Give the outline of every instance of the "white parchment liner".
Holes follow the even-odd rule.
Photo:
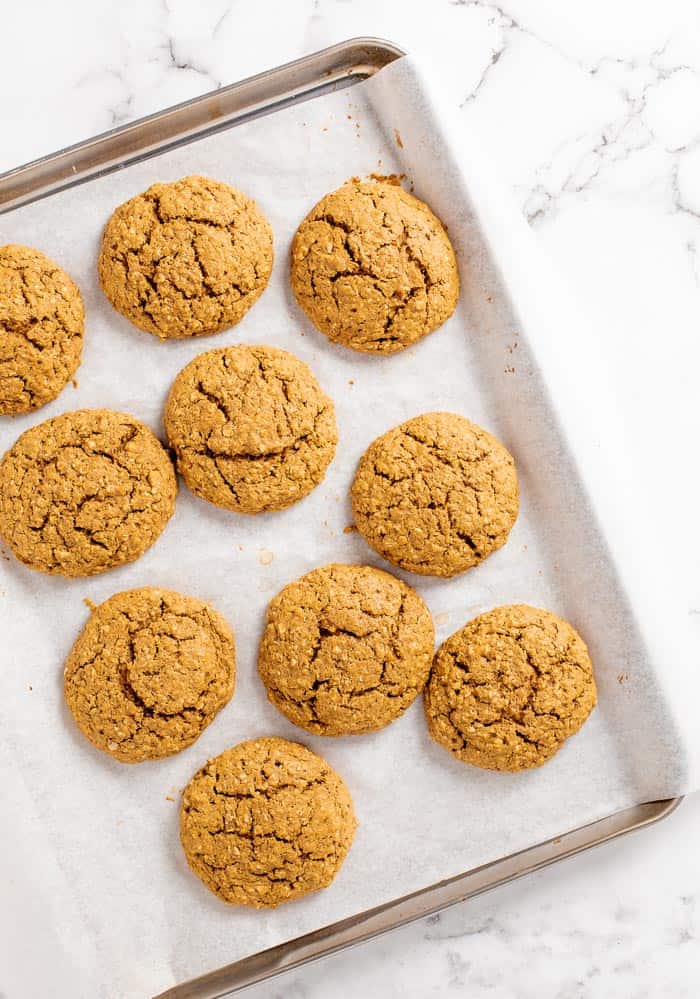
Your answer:
[[[308,362],[336,403],[340,432],[339,452],[323,484],[308,499],[284,513],[245,518],[206,505],[181,488],[174,517],[159,542],[137,563],[86,581],[44,577],[10,560],[0,560],[0,882],[3,886],[0,987],[8,996],[71,995],[73,999],[138,999],[202,972],[636,803],[677,794],[698,785],[697,740],[688,707],[699,695],[684,607],[640,543],[646,524],[641,506],[627,495],[614,411],[601,374],[570,367],[577,328],[525,224],[463,136],[456,137],[410,60],[404,58],[364,84],[264,118],[21,209],[0,218],[0,241],[33,244],[60,262],[81,285],[87,308],[86,346],[78,384],[40,412],[0,423],[0,450],[6,450],[23,429],[71,408],[114,407],[142,418],[160,435],[163,402],[175,373],[202,350],[237,343],[267,343],[291,350]],[[373,438],[401,420],[434,408],[458,411],[496,433],[515,455],[522,488],[522,511],[508,544],[479,568],[451,581],[405,577],[428,600],[441,641],[472,616],[497,604],[521,601],[549,608],[570,619],[591,646],[601,704],[580,733],[545,768],[521,775],[493,774],[462,765],[427,739],[420,700],[390,728],[366,737],[323,740],[295,729],[267,703],[255,669],[256,651],[267,600],[283,585],[314,566],[335,560],[382,564],[356,534],[342,531],[352,521],[347,492],[358,457]],[[88,614],[83,597],[99,602],[118,590],[151,583],[210,599],[236,630],[239,668],[235,697],[195,745],[171,760],[124,766],[95,751],[76,730],[62,702],[62,662]],[[361,826],[347,861],[331,889],[268,913],[225,907],[187,869],[178,841],[178,792],[204,760],[243,739],[265,734],[298,738],[328,758],[350,786]],[[408,352],[382,360],[333,347],[310,326],[293,301],[287,282],[288,247],[295,227],[316,200],[354,174],[402,172],[446,223],[460,258],[463,286],[459,309],[445,327]],[[269,288],[238,327],[213,338],[162,344],[113,313],[98,287],[95,264],[102,226],[115,206],[151,184],[198,172],[235,184],[257,199],[275,229],[276,264]]]

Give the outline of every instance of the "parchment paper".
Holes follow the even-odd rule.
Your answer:
[[[0,992],[11,998],[50,995],[90,999],[143,997],[253,952],[644,800],[673,795],[697,784],[696,739],[684,706],[698,697],[683,604],[638,543],[646,525],[641,507],[629,503],[613,405],[604,406],[604,386],[572,365],[572,310],[554,319],[555,285],[526,227],[463,135],[457,141],[407,58],[360,85],[243,126],[3,216],[0,241],[37,245],[67,268],[84,292],[87,311],[86,346],[78,384],[40,412],[0,424],[3,452],[25,428],[73,407],[112,407],[133,413],[160,433],[163,401],[175,373],[202,350],[234,343],[269,343],[293,351],[308,363],[336,402],[341,444],[325,481],[309,498],[284,513],[247,518],[218,510],[181,489],[174,517],[157,544],[139,562],[92,579],[69,581],[32,572],[11,559],[0,561],[0,883],[3,887]],[[294,728],[267,702],[256,671],[256,650],[267,600],[285,584],[312,567],[334,560],[382,564],[356,533],[343,533],[351,519],[347,492],[358,457],[373,438],[405,418],[434,408],[461,412],[496,433],[514,453],[522,487],[522,511],[507,546],[477,569],[449,582],[408,577],[429,603],[441,641],[474,615],[497,604],[522,601],[552,609],[570,619],[590,644],[601,703],[583,729],[544,769],[518,775],[494,774],[464,766],[428,740],[419,700],[401,720],[375,735],[343,739],[314,738]],[[204,760],[241,740],[267,733],[300,739],[329,759],[350,786],[361,826],[347,861],[330,889],[268,913],[229,908],[209,894],[187,868],[178,841],[178,792]],[[402,172],[447,224],[460,258],[463,286],[460,308],[446,326],[409,351],[384,360],[330,346],[297,309],[287,286],[287,254],[294,228],[316,200],[354,174]],[[76,730],[61,700],[63,661],[88,614],[83,597],[100,602],[116,591],[150,583],[209,599],[236,630],[239,668],[235,697],[195,745],[172,759],[128,767],[99,754]],[[213,338],[162,344],[113,313],[97,285],[95,265],[101,228],[115,206],[157,180],[173,180],[196,171],[239,186],[258,200],[274,228],[277,259],[269,288],[238,327]],[[568,337],[557,335],[566,314]]]

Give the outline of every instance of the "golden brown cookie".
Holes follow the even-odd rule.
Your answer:
[[[40,251],[20,245],[0,245],[0,415],[18,414],[37,409],[57,397],[78,368],[81,356],[84,327],[84,309],[79,289],[66,272]]]
[[[367,542],[387,560],[413,573],[449,577],[476,565],[505,543],[517,516],[519,500],[517,476],[512,456],[496,438],[460,415],[439,412],[420,415],[396,427],[375,440],[361,458],[352,487],[352,504],[356,526]]]
[[[333,402],[321,389],[310,369],[292,354],[267,346],[237,346],[209,351],[198,356],[179,373],[170,391],[165,412],[165,430],[177,457],[177,467],[189,488],[202,498],[218,506],[242,513],[281,510],[300,500],[322,481],[335,452],[337,433]]]
[[[368,566],[331,564],[314,570],[286,586],[270,603],[258,660],[259,671],[271,702],[292,722],[315,734],[337,736],[364,733],[384,727],[402,714],[422,690],[428,678],[434,647],[434,630],[431,616],[421,597],[405,583],[383,571]]]
[[[112,305],[136,326],[163,339],[213,334],[237,324],[267,286],[273,264],[273,247],[271,226],[254,201],[226,184],[201,176],[190,176],[176,182],[156,184],[118,207],[105,226],[98,264],[101,286]]]
[[[142,588],[115,594],[95,609],[67,658],[64,680],[64,696],[78,727],[94,746],[123,762],[133,763],[170,756],[191,745],[233,695],[235,675],[235,647],[232,632],[224,618],[203,601],[174,592],[155,588]]]
[[[110,410],[82,410],[65,413],[33,427],[24,432],[0,461],[0,534],[20,561],[38,571],[71,577],[92,575],[135,560],[156,541],[173,512],[177,487],[174,469],[164,448],[150,430],[132,416]]]
[[[389,181],[361,181],[355,177],[325,197],[311,210],[296,232],[291,250],[291,284],[295,297],[314,325],[332,341],[363,352],[390,354],[410,346],[445,322],[455,309],[459,293],[459,277],[454,251],[443,226],[426,204]]]
[[[329,764],[304,746],[279,738],[260,738],[237,745],[208,762],[194,776],[184,791],[181,809],[180,838],[190,867],[211,891],[226,902],[260,908],[271,907],[328,886],[338,872],[353,841],[356,824],[352,802],[345,783]]]
[[[431,736],[460,760],[490,770],[517,771],[542,765],[557,752],[567,738],[579,730],[596,704],[596,687],[587,647],[572,626],[551,612],[523,605],[501,606],[474,619],[444,642],[437,653],[425,695],[425,713]]]

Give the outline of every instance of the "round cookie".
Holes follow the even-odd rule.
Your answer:
[[[479,616],[445,641],[436,654],[425,696],[425,712],[430,735],[460,760],[489,770],[518,771],[542,765],[556,753],[567,738],[578,731],[596,704],[596,687],[587,647],[572,626],[551,612],[523,605],[502,606]]]
[[[158,537],[173,512],[177,487],[175,473],[168,455],[150,429],[130,415],[108,410],[77,410],[52,418],[25,431],[0,461],[0,534],[18,559],[31,568],[47,573],[72,577],[92,575],[137,559]]]
[[[270,603],[258,660],[259,671],[271,702],[293,723],[315,734],[336,736],[366,733],[383,727],[401,715],[423,689],[428,678],[434,647],[434,629],[431,615],[419,595],[405,583],[383,571],[367,566],[333,564],[318,568],[286,586]]]
[[[292,354],[267,346],[237,346],[209,351],[196,357],[179,373],[169,393],[165,413],[165,430],[177,457],[177,467],[189,488],[198,496],[218,506],[241,513],[282,510],[308,495],[322,480],[335,452],[337,433],[333,402],[320,388],[311,370]]]
[[[390,354],[410,346],[445,322],[455,309],[459,293],[459,278],[455,254],[445,229],[427,205],[391,181],[361,181],[355,177],[325,197],[311,210],[296,232],[291,249],[291,285],[297,301],[314,325],[332,341],[365,353]]]
[[[385,559],[413,573],[450,577],[476,565],[505,543],[518,514],[519,496],[517,477],[512,456],[496,438],[460,415],[439,412],[416,416],[376,439],[361,458],[352,487],[352,504],[356,526],[369,544]]]
[[[20,245],[0,245],[0,415],[12,415],[35,410],[57,397],[80,365],[84,327],[84,307],[79,289],[67,273],[40,251]]]
[[[353,841],[356,824],[352,802],[346,784],[327,762],[300,744],[277,738],[260,738],[237,745],[208,762],[193,777],[183,793],[180,827],[181,840],[189,866],[212,892],[228,903],[264,908],[271,907],[328,886],[338,872]]]
[[[232,696],[235,678],[235,647],[232,632],[224,618],[203,601],[168,590],[144,588],[115,594],[94,610],[71,651],[65,667],[64,696],[76,723],[91,744],[122,762],[131,763],[171,756],[193,743]]]
[[[213,334],[237,324],[267,286],[273,264],[273,243],[270,225],[254,201],[226,184],[200,176],[190,176],[176,182],[153,184],[149,189],[118,207],[105,226],[99,257],[98,268],[101,285],[112,305],[136,326],[163,339]]]

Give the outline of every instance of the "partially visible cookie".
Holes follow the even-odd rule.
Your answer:
[[[110,410],[83,410],[68,412],[37,425],[24,432],[0,461],[0,535],[21,562],[42,572],[72,577],[92,575],[135,560],[156,541],[173,512],[177,487],[174,469],[166,451],[148,427],[130,415]]]
[[[205,602],[175,592],[154,588],[144,588],[117,593],[95,609],[67,658],[64,679],[64,696],[78,727],[94,746],[123,762],[133,763],[170,756],[192,744],[232,696],[235,678],[235,647],[232,632],[224,618]]]
[[[416,416],[376,439],[362,456],[352,486],[352,504],[356,526],[367,542],[384,558],[406,570],[420,574],[449,577],[473,567],[505,543],[517,516],[519,503],[518,481],[512,456],[493,435],[459,415],[440,412]]]
[[[38,250],[18,245],[0,246],[0,415],[11,415],[35,410],[57,397],[80,365],[84,327],[84,308],[79,288],[63,269]]]
[[[300,500],[322,481],[335,452],[337,433],[333,402],[321,389],[310,369],[292,354],[267,346],[238,346],[209,351],[196,357],[179,373],[169,393],[165,413],[165,430],[177,457],[177,467],[189,488],[202,498],[221,507],[242,513],[281,510]]]
[[[291,284],[295,297],[314,325],[332,341],[363,352],[390,354],[410,346],[445,322],[455,309],[459,293],[459,276],[454,252],[444,227],[426,204],[389,181],[361,181],[355,177],[325,197],[312,209],[296,231],[291,250]]]
[[[542,765],[560,749],[565,740],[579,730],[596,704],[596,687],[590,658],[585,643],[570,624],[550,612],[524,605],[502,606],[477,617],[443,643],[437,653],[425,695],[425,713],[431,736],[460,760],[484,768],[503,771],[517,771]]]
[[[259,908],[271,907],[328,886],[340,869],[354,837],[356,823],[351,797],[344,782],[328,763],[302,745],[279,738],[261,738],[239,744],[211,760],[194,775],[182,795],[180,837],[189,866],[205,885],[225,902]]]
[[[111,304],[136,326],[163,339],[212,334],[237,324],[267,286],[273,264],[273,246],[271,226],[254,201],[227,184],[201,176],[190,176],[176,182],[153,184],[149,189],[118,207],[105,226],[98,263],[100,283]]]
[[[429,673],[434,647],[434,629],[431,616],[421,597],[405,583],[383,571],[367,566],[332,564],[314,570],[286,586],[270,603],[257,666],[271,702],[292,722],[315,734],[334,736],[364,733],[384,727],[401,715],[423,689]]]

